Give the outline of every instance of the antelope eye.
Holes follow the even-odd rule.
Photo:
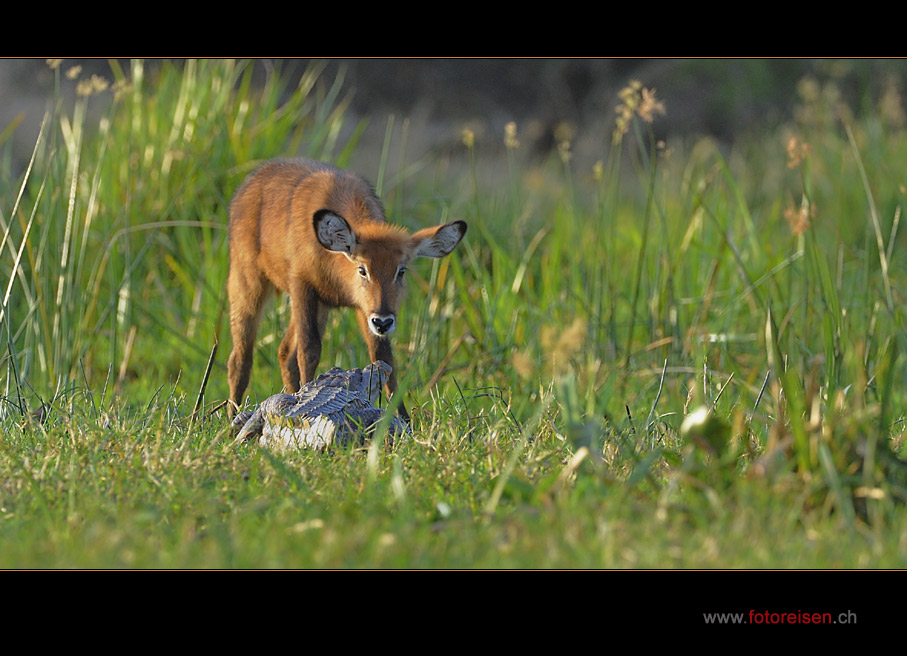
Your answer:
[[[396,276],[397,280],[401,280],[403,277],[406,271],[406,267],[400,267],[397,271]]]
[[[361,264],[358,268],[358,272],[361,277],[364,278],[368,279],[368,274],[367,270],[364,265],[363,267]]]

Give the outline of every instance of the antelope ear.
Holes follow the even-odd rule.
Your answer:
[[[352,253],[356,246],[356,236],[349,224],[344,218],[328,210],[320,210],[313,216],[313,226],[319,243],[325,248],[331,251],[344,253],[348,255]]]
[[[413,240],[415,244],[414,257],[422,257],[439,258],[448,255],[458,244],[466,233],[467,225],[465,221],[459,220],[436,227],[420,230],[413,235]]]

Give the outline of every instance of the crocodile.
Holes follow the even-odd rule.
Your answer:
[[[377,361],[362,369],[356,368],[348,370],[334,367],[303,386],[295,394],[279,393],[268,397],[255,409],[239,413],[232,421],[232,428],[239,431],[235,442],[240,443],[256,439],[260,445],[281,450],[307,447],[322,450],[332,445],[346,446],[356,439],[360,443],[374,432],[385,415],[385,410],[377,406],[382,388],[391,372],[391,366],[382,361]],[[388,419],[387,425],[389,440],[409,434],[409,425],[394,413]]]

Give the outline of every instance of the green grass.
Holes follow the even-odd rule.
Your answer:
[[[5,363],[0,448],[0,568],[805,568],[904,567],[907,539],[905,432],[905,257],[899,248],[907,135],[871,103],[854,118],[805,86],[792,122],[775,132],[742,136],[732,149],[705,140],[659,145],[640,113],[633,113],[621,140],[601,144],[601,166],[584,166],[562,145],[539,163],[518,146],[472,141],[447,154],[393,159],[391,145],[410,136],[391,120],[378,171],[361,171],[377,183],[392,219],[413,229],[456,217],[470,221],[469,234],[452,257],[415,266],[396,342],[414,437],[389,449],[377,443],[358,449],[280,454],[232,444],[220,406],[226,395],[227,204],[241,178],[265,158],[296,153],[353,166],[363,125],[349,125],[345,80],[326,78],[317,66],[291,87],[278,70],[255,84],[247,62],[191,61],[180,67],[112,64],[109,87],[50,110],[27,168],[15,171],[5,146],[0,184],[0,273]],[[262,322],[250,403],[280,389],[276,352],[287,318],[285,305],[275,304]],[[367,355],[350,313],[335,313],[324,349],[323,366],[363,366]],[[703,405],[712,412],[706,427],[684,427],[684,418]],[[808,146],[789,167],[789,138]],[[216,344],[216,363],[207,383],[204,370]],[[46,403],[46,422],[25,418]],[[65,61],[57,71],[57,87],[68,84]]]

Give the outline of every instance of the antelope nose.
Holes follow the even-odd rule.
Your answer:
[[[388,334],[394,330],[395,326],[395,317],[392,315],[384,315],[372,314],[369,319],[370,330],[377,335],[382,336]]]

